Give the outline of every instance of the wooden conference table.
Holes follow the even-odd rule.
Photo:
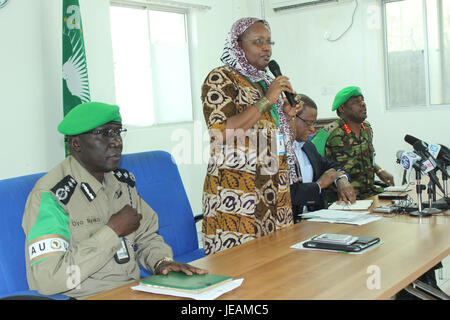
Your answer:
[[[383,219],[361,226],[303,221],[292,226],[244,244],[192,262],[194,266],[207,269],[212,273],[232,276],[236,279],[245,278],[241,286],[223,295],[218,299],[231,300],[260,300],[333,299],[388,299],[412,282],[450,254],[450,226],[447,222],[449,212],[445,212],[436,217],[420,218],[401,215]],[[383,243],[377,247],[362,254],[350,254],[334,252],[299,250],[289,247],[320,233],[338,233],[377,236],[381,238]],[[88,298],[97,300],[106,299],[147,300],[175,300],[180,298],[137,291],[130,289],[136,282]],[[372,207],[381,204],[377,198]],[[373,282],[375,275],[380,282]]]

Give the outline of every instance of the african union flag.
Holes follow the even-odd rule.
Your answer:
[[[63,10],[62,14],[63,18],[62,31],[62,58],[63,64],[62,68],[63,84],[63,110],[64,116],[74,107],[81,103],[90,101],[90,96],[87,66],[84,43],[83,32],[81,17],[79,2],[78,0],[63,0]],[[66,157],[68,154],[68,149],[66,143]]]

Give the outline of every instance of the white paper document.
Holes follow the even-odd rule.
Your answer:
[[[408,186],[410,185],[405,185],[401,186],[391,186],[384,188],[384,191],[387,192],[406,192],[411,190],[412,189]]]
[[[362,210],[368,210],[372,204],[374,200],[356,200],[355,203],[351,204],[347,204],[342,201],[339,205],[336,201],[328,207],[328,209],[335,210],[357,210],[355,211]]]
[[[241,285],[244,279],[237,279],[235,280],[229,281],[219,286],[214,287],[209,290],[199,293],[192,293],[175,290],[160,288],[156,288],[144,285],[138,285],[130,288],[130,289],[141,291],[158,294],[168,295],[189,298],[197,300],[213,300],[217,298],[225,293],[233,290]]]
[[[359,225],[363,225],[381,219],[382,217],[375,215],[371,214],[367,211],[365,212],[361,212],[345,211],[337,210],[323,209],[321,210],[315,211],[303,214],[302,218],[308,219],[308,221],[321,222],[338,223]]]

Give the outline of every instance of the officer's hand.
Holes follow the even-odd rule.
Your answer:
[[[173,261],[165,261],[160,263],[155,271],[155,274],[160,274],[167,275],[169,271],[179,272],[183,272],[187,275],[190,276],[194,274],[207,274],[208,272],[207,270],[201,269],[181,262]]]
[[[394,186],[394,179],[392,175],[386,171],[384,170],[383,170],[379,173],[377,173],[377,175],[380,179],[382,181],[390,186]]]
[[[137,230],[140,225],[140,220],[142,219],[142,215],[137,213],[138,212],[129,205],[125,205],[120,211],[112,215],[107,224],[110,228],[114,230],[119,237],[127,235]]]
[[[305,102],[301,101],[301,97],[300,95],[296,95],[294,98],[295,103],[296,102],[295,106],[291,106],[286,97],[283,98],[284,101],[283,110],[286,116],[290,119],[300,113],[301,113],[302,110]]]
[[[276,102],[283,91],[286,91],[296,95],[296,94],[291,85],[288,77],[284,76],[280,76],[276,77],[269,86],[268,90],[265,94],[266,97],[269,101],[272,104],[277,103]]]
[[[322,175],[317,181],[317,182],[320,186],[321,189],[327,188],[329,186],[342,174],[341,172],[337,172],[334,168],[329,168],[331,169],[326,170]]]
[[[340,204],[342,200],[343,201],[344,201],[346,205],[355,203],[356,199],[356,193],[353,187],[349,181],[348,183],[348,180],[344,178],[338,180],[337,185],[338,196],[339,198],[337,203]]]

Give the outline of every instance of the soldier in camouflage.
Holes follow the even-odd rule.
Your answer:
[[[337,163],[347,172],[350,174],[352,184],[358,194],[356,199],[364,199],[384,191],[375,185],[375,174],[385,183],[389,185],[394,185],[393,176],[377,165],[374,160],[375,152],[372,141],[373,135],[372,129],[369,122],[365,121],[367,115],[366,104],[360,88],[356,87],[347,87],[338,92],[334,100],[332,111],[336,111],[340,119],[333,122],[323,129],[329,134],[325,144],[325,154],[328,159]]]
[[[367,115],[366,105],[360,88],[356,87],[347,87],[338,92],[334,100],[332,111],[336,111],[340,119],[333,122],[324,128],[325,134],[323,134],[321,139],[326,139],[325,146],[325,153],[327,158],[338,163],[344,170],[350,174],[353,187],[358,191],[357,199],[365,199],[383,191],[384,190],[374,185],[375,174],[385,183],[389,185],[394,185],[393,176],[377,165],[374,161],[375,150],[372,143],[373,133],[370,124],[366,121]],[[422,281],[436,289],[440,290],[436,282],[435,270],[442,267],[442,262],[438,264],[417,279]],[[396,300],[411,299],[417,299],[405,290],[403,290],[396,294]]]

